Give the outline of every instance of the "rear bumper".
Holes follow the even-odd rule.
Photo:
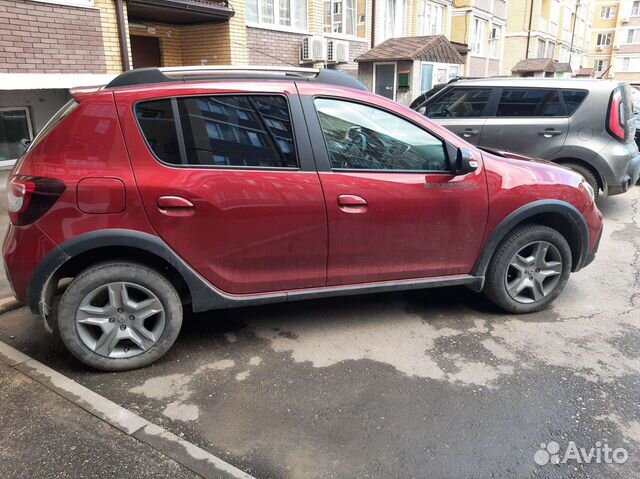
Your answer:
[[[6,274],[17,299],[22,302],[27,302],[30,295],[29,286],[34,273],[42,259],[52,251],[58,249],[54,242],[36,225],[31,225],[19,227],[10,224],[6,234],[3,245],[3,255]]]
[[[630,160],[625,173],[614,183],[608,185],[608,195],[613,195],[625,193],[637,182],[640,177],[640,153]]]

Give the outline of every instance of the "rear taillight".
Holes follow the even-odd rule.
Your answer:
[[[20,226],[30,224],[36,221],[50,209],[64,191],[66,187],[64,183],[56,179],[36,177],[18,176],[14,176],[9,181],[7,186],[8,204],[8,210],[12,224]]]
[[[620,90],[615,90],[611,97],[609,109],[607,129],[614,138],[625,141],[626,137],[626,129],[625,124],[626,120],[624,110],[624,106],[622,94]]]

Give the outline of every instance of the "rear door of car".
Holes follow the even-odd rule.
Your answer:
[[[480,146],[504,150],[538,158],[548,158],[563,147],[569,127],[569,120],[563,98],[558,88],[538,88],[504,87],[499,89],[495,106],[485,122],[479,142]]]
[[[327,224],[324,198],[315,165],[300,103],[294,83],[219,83],[204,85],[168,86],[116,93],[116,100],[141,199],[150,221],[159,236],[192,267],[217,288],[231,294],[251,294],[322,286],[326,284]]]
[[[424,115],[471,143],[477,145],[481,136],[485,122],[493,97],[494,88],[483,86],[452,86],[426,102],[424,109]]]

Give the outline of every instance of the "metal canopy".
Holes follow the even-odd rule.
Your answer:
[[[191,24],[225,22],[236,13],[229,6],[227,0],[153,0],[128,0],[128,17],[130,21],[147,21],[172,24]]]

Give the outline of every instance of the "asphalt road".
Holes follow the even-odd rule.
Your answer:
[[[23,308],[0,316],[0,339],[103,395],[260,478],[355,478],[568,477],[625,478],[640,477],[640,186],[629,193],[602,201],[601,206],[607,225],[596,263],[572,277],[564,293],[549,310],[526,316],[504,315],[473,292],[460,288],[333,299],[207,313],[188,318],[174,348],[163,360],[143,370],[123,373],[100,373],[83,368]],[[570,457],[567,463],[539,465],[533,460],[551,457],[538,449],[552,441],[558,442],[561,463],[570,441],[595,455],[589,464]],[[628,460],[621,464],[602,464],[607,448],[623,448]]]

